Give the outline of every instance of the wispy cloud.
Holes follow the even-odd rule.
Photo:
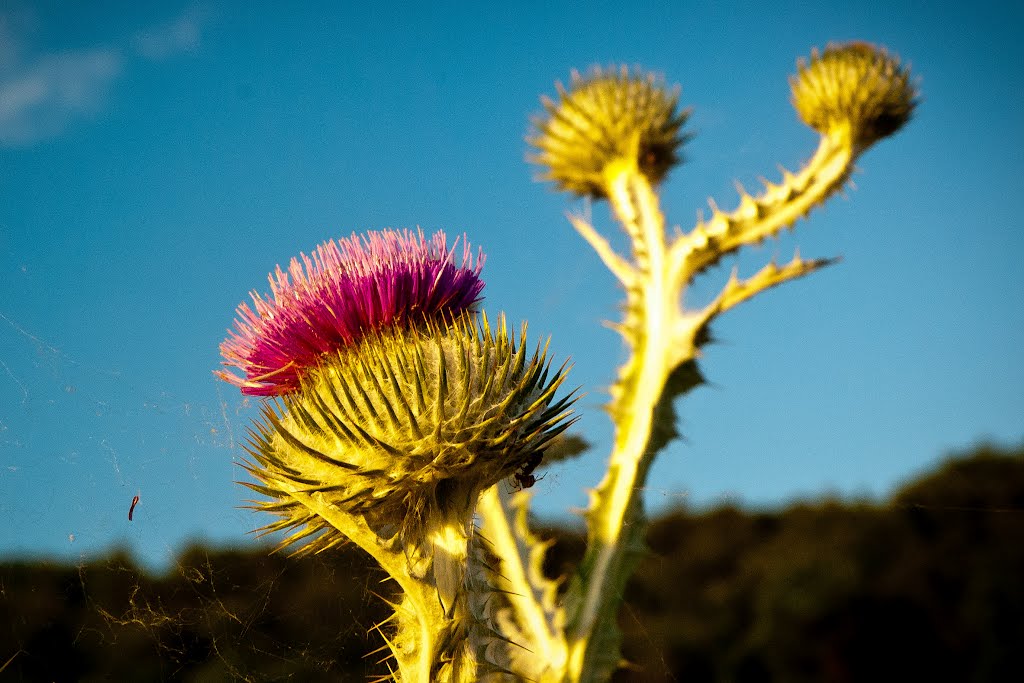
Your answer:
[[[195,52],[199,46],[204,15],[197,5],[193,5],[176,18],[145,30],[138,31],[133,37],[132,44],[137,53],[146,59],[161,60],[181,54]]]
[[[0,146],[25,146],[62,134],[74,121],[95,116],[103,111],[110,91],[130,61],[124,49],[117,44],[102,44],[86,49],[34,54],[27,49],[22,35],[27,22],[24,15],[0,12]],[[197,5],[193,5],[176,18],[137,32],[130,38],[131,53],[148,60],[163,60],[179,54],[196,51],[200,44],[203,15]]]
[[[62,133],[70,121],[85,116],[93,115],[101,110],[111,84],[121,71],[121,58],[117,51],[107,48],[98,48],[89,50],[47,55],[22,69],[11,78],[0,82],[0,145],[25,145]]]

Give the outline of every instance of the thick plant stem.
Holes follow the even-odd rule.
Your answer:
[[[608,164],[604,174],[606,194],[613,211],[632,244],[632,259],[627,263],[583,218],[569,217],[575,227],[592,246],[626,290],[625,319],[615,326],[632,352],[611,389],[610,413],[617,429],[606,477],[592,493],[588,514],[588,549],[564,599],[564,632],[553,622],[556,614],[544,609],[541,595],[543,586],[526,578],[523,569],[531,564],[529,544],[511,526],[497,491],[486,494],[479,509],[492,537],[501,545],[502,575],[509,578],[510,601],[528,647],[552,657],[547,673],[562,681],[606,681],[619,665],[620,634],[615,623],[625,584],[645,549],[646,522],[641,493],[655,455],[676,436],[672,401],[703,382],[696,365],[700,346],[708,340],[707,326],[714,317],[767,289],[808,274],[832,262],[828,259],[804,260],[797,255],[786,265],[768,264],[752,277],[741,281],[734,272],[716,299],[702,310],[686,310],[681,306],[687,284],[724,255],[778,233],[841,188],[849,176],[856,154],[848,129],[840,126],[823,136],[817,152],[798,174],[785,173],[782,185],[771,185],[757,198],[744,193],[739,207],[729,214],[716,210],[712,218],[666,245],[665,223],[656,192],[634,161],[626,157]]]
[[[608,200],[634,247],[632,268],[611,268],[621,262],[606,253],[602,257],[626,288],[625,320],[616,326],[633,352],[610,391],[612,399],[609,409],[616,427],[614,445],[606,477],[593,493],[588,516],[588,550],[567,595],[568,681],[602,681],[608,679],[618,664],[619,638],[615,620],[625,583],[644,550],[645,520],[641,492],[655,455],[676,436],[672,400],[703,382],[695,364],[709,322],[717,315],[763,290],[806,275],[831,262],[827,259],[806,261],[797,256],[783,268],[770,264],[752,278],[740,282],[734,274],[715,301],[701,311],[684,311],[681,306],[685,289],[693,277],[718,261],[722,255],[776,234],[842,187],[850,172],[855,153],[848,130],[842,127],[823,136],[817,153],[797,175],[786,174],[782,185],[771,186],[758,198],[744,194],[739,209],[728,214],[716,210],[711,219],[666,247],[663,215],[648,179],[627,159],[610,164],[605,175]]]
[[[399,675],[396,680],[412,683],[433,681],[435,677],[439,652],[437,637],[439,619],[444,619],[443,610],[432,587],[422,582],[417,582],[411,585],[407,582],[402,584],[404,594],[402,602],[395,606],[398,631],[394,640],[387,642],[395,656]]]
[[[609,170],[609,201],[628,234],[634,238],[634,256],[643,275],[641,289],[628,292],[630,299],[625,332],[634,347],[634,357],[626,364],[613,393],[613,413],[617,416],[615,441],[607,475],[596,491],[588,518],[589,544],[576,587],[583,589],[580,602],[570,614],[568,630],[569,651],[568,680],[587,681],[604,678],[605,665],[597,663],[591,635],[613,617],[621,598],[621,587],[636,560],[645,522],[640,492],[656,448],[651,448],[655,411],[672,368],[669,364],[671,333],[677,307],[665,267],[664,223],[657,199],[645,177],[632,165],[623,164]]]
[[[380,538],[363,517],[347,514],[328,502],[322,493],[306,493],[282,481],[281,487],[291,487],[290,495],[297,501],[330,523],[373,557],[400,586],[403,596],[400,603],[394,604],[395,612],[392,618],[397,626],[396,635],[386,641],[395,658],[397,680],[409,683],[433,683],[437,681],[472,681],[472,661],[458,644],[461,634],[460,620],[464,620],[461,589],[467,554],[468,537],[464,525],[457,523],[440,525],[427,540],[428,547],[411,544],[406,546]],[[443,660],[449,660],[449,666],[443,666]]]

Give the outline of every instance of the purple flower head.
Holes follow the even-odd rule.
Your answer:
[[[356,343],[368,332],[390,326],[403,326],[429,319],[450,320],[475,307],[484,284],[479,276],[485,258],[479,251],[474,265],[469,243],[463,239],[461,265],[456,262],[457,241],[449,251],[444,233],[439,231],[427,242],[421,230],[386,231],[332,240],[321,245],[310,255],[292,259],[287,272],[278,266],[269,278],[273,298],[252,291],[253,308],[244,302],[238,307],[235,328],[220,346],[226,365],[241,369],[243,376],[220,370],[217,376],[241,388],[242,394],[268,396],[286,394],[298,389],[303,372],[319,364],[325,354]]]

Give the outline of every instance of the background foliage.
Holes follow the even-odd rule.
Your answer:
[[[1024,447],[1011,450],[982,446],[903,486],[883,503],[829,500],[797,503],[776,512],[723,507],[702,511],[680,509],[654,520],[648,536],[650,552],[629,584],[620,624],[625,633],[624,652],[633,665],[615,675],[615,681],[981,681],[1024,680],[1024,661],[1018,656],[1024,633]],[[305,559],[266,554],[262,547],[245,552],[196,546],[180,554],[175,570],[164,576],[146,575],[124,551],[77,566],[9,560],[0,566],[0,681],[178,680],[187,681],[359,681],[384,672],[371,651],[384,644],[372,626],[388,612],[377,595],[390,594],[382,572],[355,549],[344,549]],[[549,527],[543,533],[558,539],[548,557],[550,575],[567,574],[583,552],[581,534]]]

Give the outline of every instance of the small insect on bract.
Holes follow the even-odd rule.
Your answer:
[[[539,477],[533,474],[534,470],[539,466],[543,458],[543,450],[530,455],[521,468],[511,475],[511,488],[515,492],[530,488],[538,481],[543,478],[543,474]]]

